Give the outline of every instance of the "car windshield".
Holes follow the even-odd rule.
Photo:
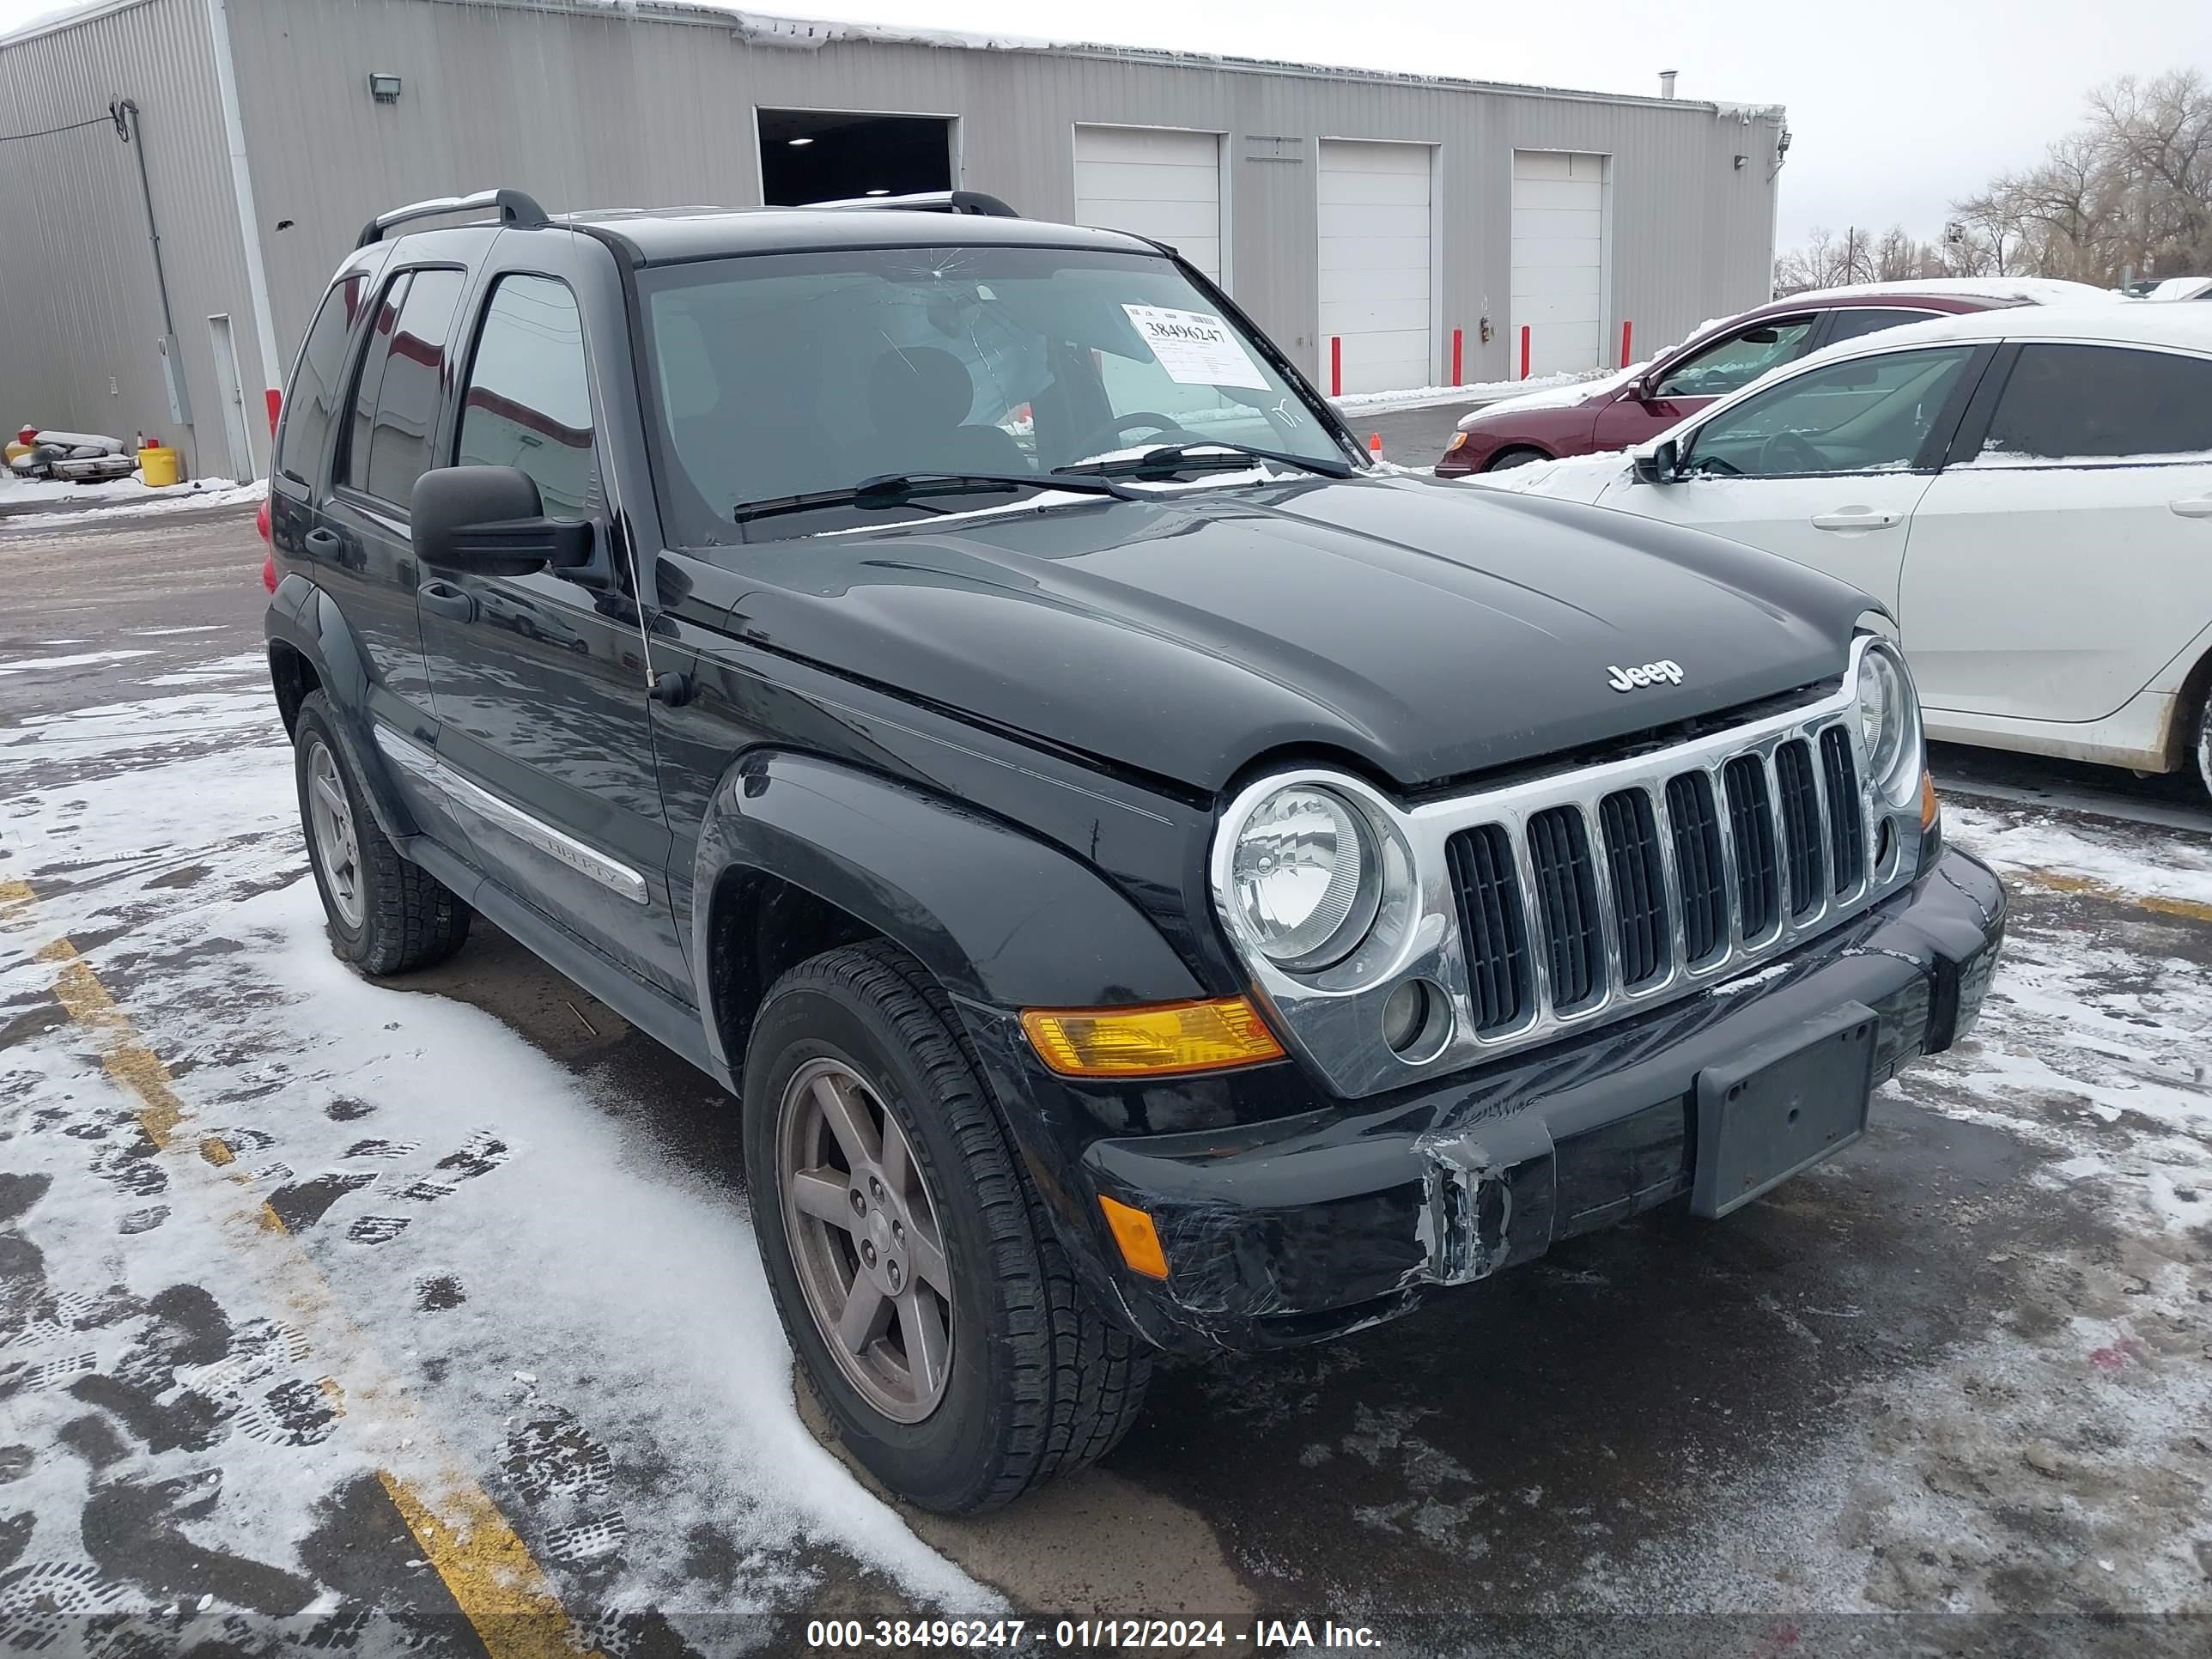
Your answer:
[[[1282,471],[1284,462],[1252,458],[1233,469],[1225,447],[1139,461],[1167,446],[1236,446],[1341,469],[1347,453],[1249,335],[1164,257],[1035,247],[921,246],[749,256],[659,268],[640,274],[671,539],[697,547],[1000,506],[988,492],[961,499],[879,488],[855,501],[793,499],[851,494],[869,480],[957,474],[1040,482],[1061,467],[1231,489]],[[1018,483],[1002,486],[1005,501],[1027,499]]]

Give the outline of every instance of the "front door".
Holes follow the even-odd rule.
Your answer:
[[[671,845],[657,781],[639,611],[626,583],[580,580],[544,571],[514,578],[421,570],[422,629],[439,723],[436,750],[483,867],[504,886],[625,969],[689,1002],[694,994],[670,909],[665,870]],[[616,519],[605,495],[584,331],[574,291],[565,281],[535,271],[504,270],[474,305],[478,321],[448,452],[454,464],[516,466],[536,481],[547,516],[593,523],[603,550]]]
[[[1958,345],[1854,358],[1808,370],[1721,410],[1682,435],[1678,476],[1664,484],[1640,482],[1626,471],[1600,497],[1601,504],[1708,530],[1819,568],[1863,588],[1887,605],[1896,604],[1912,513],[1924,494],[1972,380],[1978,349]]]
[[[1923,702],[1931,708],[2057,722],[2092,722],[2118,712],[2212,623],[2212,358],[2107,344],[2022,344],[1973,455],[1945,469],[1916,512],[1899,617]]]

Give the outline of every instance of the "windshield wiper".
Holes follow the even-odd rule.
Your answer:
[[[1334,478],[1347,478],[1354,475],[1352,464],[1346,460],[1278,451],[1224,440],[1204,440],[1155,447],[1138,456],[1077,464],[1053,470],[1052,477],[1139,477],[1183,471],[1235,469],[1247,459],[1256,459]],[[1206,451],[1228,452],[1207,457]]]
[[[1127,501],[1146,498],[1104,477],[1043,474],[1015,474],[919,471],[874,476],[849,487],[737,503],[731,514],[737,522],[817,508],[848,506],[872,510],[902,507],[929,496],[1004,492],[1012,489],[1059,490],[1109,495]]]

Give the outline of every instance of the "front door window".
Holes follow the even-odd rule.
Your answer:
[[[1717,398],[1739,390],[1770,370],[1795,358],[1802,350],[1815,319],[1810,315],[1765,319],[1729,336],[1670,367],[1654,388],[1655,398]]]
[[[1729,477],[1795,477],[1909,470],[1932,464],[1925,453],[1975,349],[1960,345],[1853,358],[1813,370],[1727,409],[1697,428],[1687,441],[1681,465],[1692,475]]]

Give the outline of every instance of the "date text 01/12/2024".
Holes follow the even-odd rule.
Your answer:
[[[810,1621],[805,1635],[809,1648],[898,1652],[954,1648],[1018,1650],[1025,1646],[1073,1650],[1120,1650],[1132,1648],[1171,1651],[1249,1646],[1256,1650],[1323,1649],[1370,1650],[1380,1646],[1380,1638],[1368,1626],[1300,1620],[1260,1620],[1249,1629],[1233,1628],[1224,1620],[1127,1618],[1060,1619],[1049,1624],[1020,1619],[897,1620],[831,1620]]]

